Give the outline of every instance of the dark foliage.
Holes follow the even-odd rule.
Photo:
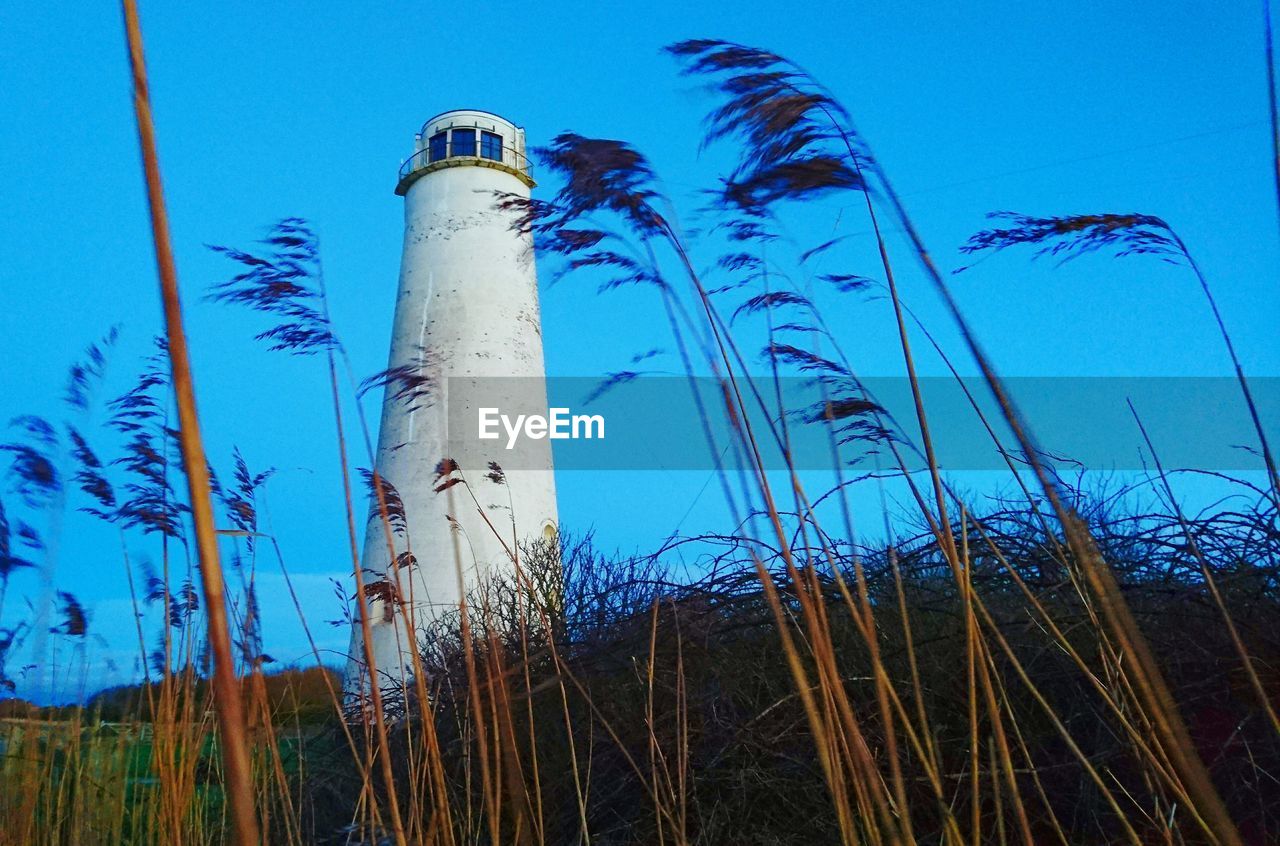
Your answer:
[[[83,637],[87,633],[88,623],[86,612],[76,597],[66,591],[58,591],[60,613],[63,619],[61,623],[51,628],[51,632],[77,637]]]
[[[666,49],[683,64],[683,74],[704,77],[723,100],[708,116],[705,144],[731,138],[740,141],[741,163],[724,182],[720,200],[723,205],[753,216],[765,216],[778,201],[804,201],[832,191],[866,189],[862,168],[871,163],[869,153],[858,144],[848,116],[838,102],[805,72],[773,52],[721,40],[698,39],[673,44]]]
[[[533,200],[513,195],[501,195],[497,206],[513,214],[513,228],[531,233],[538,250],[565,258],[565,265],[555,277],[579,269],[594,268],[610,271],[610,276],[600,284],[600,291],[635,285],[666,286],[643,245],[650,239],[671,233],[668,222],[655,206],[661,199],[653,170],[644,155],[622,141],[590,138],[565,132],[554,139],[552,145],[534,151],[551,174],[560,178],[562,184],[552,201]],[[625,233],[635,237],[640,243],[635,245]]]
[[[407,414],[425,407],[436,386],[433,379],[428,373],[428,360],[425,351],[420,349],[416,361],[391,367],[361,381],[357,394],[362,397],[376,389],[385,389],[388,397],[404,405]]]
[[[194,584],[189,580],[182,583],[176,591],[171,591],[169,586],[147,561],[141,564],[142,582],[144,588],[143,599],[146,605],[167,608],[169,627],[183,628],[200,608],[200,595]],[[163,672],[163,649],[159,651],[162,659],[156,667],[158,672]]]
[[[246,536],[246,546],[252,551],[258,531],[256,497],[258,489],[275,474],[275,469],[271,468],[257,473],[252,473],[239,449],[233,449],[234,485],[228,489],[219,488],[218,493],[223,503],[227,516],[238,532]]]
[[[12,541],[12,528],[2,501],[0,501],[0,581],[7,582],[11,575],[16,570],[26,568],[32,568],[36,565],[29,561],[14,554]]]
[[[67,386],[64,393],[64,398],[68,405],[74,409],[84,411],[88,409],[91,394],[95,384],[101,380],[105,372],[107,361],[107,353],[119,338],[119,326],[113,326],[102,339],[90,345],[85,351],[84,357],[73,365],[69,371]]]
[[[583,399],[583,405],[589,405],[599,399],[607,393],[617,387],[634,381],[642,375],[637,371],[625,370],[607,374]]]
[[[404,503],[398,491],[392,483],[375,472],[360,468],[360,473],[369,489],[370,505],[367,521],[379,526],[384,518],[383,508],[385,507],[385,518],[394,534],[404,537],[408,535],[408,522]]]
[[[573,245],[575,252],[597,245],[603,234],[593,230],[567,230],[567,225],[585,216],[606,211],[618,214],[637,232],[655,235],[667,222],[652,204],[660,197],[654,186],[655,176],[646,158],[626,142],[589,138],[573,133],[562,133],[555,138],[550,146],[538,148],[534,151],[545,166],[564,180],[551,205],[555,225]]]
[[[48,506],[62,490],[62,482],[54,462],[54,453],[58,445],[58,439],[52,426],[42,418],[29,415],[16,418],[10,422],[10,427],[18,431],[20,439],[0,445],[0,451],[7,452],[12,456],[8,474],[10,489],[30,508],[42,508]]]
[[[736,309],[734,316],[735,320],[741,314],[752,314],[788,306],[798,306],[808,309],[812,308],[811,304],[808,299],[798,294],[787,291],[773,291],[759,294],[750,298]]]
[[[1013,246],[1028,245],[1035,247],[1035,256],[1054,256],[1062,262],[1105,249],[1119,257],[1144,254],[1160,256],[1168,260],[1185,259],[1184,247],[1163,219],[1149,215],[1137,214],[1092,214],[1057,217],[1035,217],[1006,211],[990,213],[988,218],[1008,222],[1008,226],[988,229],[974,234],[960,250],[966,254],[1000,251]]]
[[[618,558],[602,555],[586,540],[562,538],[560,546],[533,545],[522,551],[527,587],[493,584],[470,607],[477,663],[506,668],[518,738],[526,735],[525,715],[534,714],[547,842],[573,842],[582,836],[564,707],[578,752],[590,748],[591,784],[585,815],[591,842],[630,844],[658,842],[647,763],[654,744],[672,769],[687,754],[686,806],[689,842],[768,845],[836,842],[838,827],[750,554],[763,552],[786,605],[795,612],[798,594],[807,590],[825,602],[846,688],[873,749],[883,750],[866,647],[836,585],[831,559],[798,538],[791,553],[814,581],[797,586],[786,573],[777,551],[729,534],[680,539],[656,557]],[[1280,767],[1280,743],[1260,716],[1178,522],[1165,516],[1122,511],[1117,496],[1074,492],[1073,503],[1091,525],[1160,654],[1202,753],[1215,762],[1215,776],[1236,787],[1227,799],[1243,828],[1265,843],[1280,835],[1280,788],[1256,774]],[[1034,668],[1037,687],[1084,752],[1122,789],[1143,796],[1145,769],[1118,748],[1115,718],[1045,630],[1022,591],[1029,589],[1092,663],[1101,652],[1096,630],[1084,623],[1091,612],[1065,577],[1057,539],[1023,506],[996,507],[951,528],[958,537],[968,534],[973,583],[997,631],[1022,665]],[[957,587],[935,535],[927,531],[888,549],[832,540],[836,566],[850,582],[855,558],[862,566],[876,611],[886,669],[899,681],[910,676],[893,569],[900,573],[932,730],[945,766],[945,788],[951,808],[966,808],[968,793],[963,617],[957,614]],[[1280,544],[1269,527],[1273,510],[1216,513],[1195,521],[1192,527],[1261,666],[1280,658],[1280,641],[1267,621],[1280,610]],[[1114,842],[1122,829],[1032,695],[1016,679],[1006,654],[994,646],[992,660],[1004,676],[1007,707],[1054,812],[1080,842]],[[452,796],[480,807],[472,718],[473,694],[456,629],[446,629],[426,654]],[[944,817],[911,753],[902,752],[918,842],[938,842]],[[1055,842],[1020,745],[1014,751],[1019,789],[1033,814],[1036,841]],[[1012,824],[1008,802],[997,807],[985,791],[981,808],[984,830]],[[574,684],[569,684],[546,649],[550,637]],[[485,709],[494,704],[492,687],[481,681],[480,702]],[[318,808],[317,823],[343,822]],[[521,634],[520,607],[527,609],[528,630]],[[568,686],[568,706],[563,705],[558,681]]]
[[[81,433],[73,426],[68,425],[68,436],[72,445],[71,456],[76,465],[76,471],[72,478],[80,489],[94,501],[95,505],[82,508],[81,510],[108,521],[116,519],[117,501],[113,487],[105,475],[103,464]]]
[[[111,463],[124,467],[128,480],[118,489],[119,506],[114,514],[124,528],[141,528],[145,534],[155,533],[170,538],[182,538],[184,534],[183,514],[189,509],[178,500],[170,478],[170,468],[180,468],[181,462],[172,460],[171,451],[177,432],[168,426],[170,394],[168,348],[162,337],[154,340],[156,351],[148,357],[136,384],[127,392],[109,403],[112,415],[108,425],[128,438],[122,455]]]
[[[435,493],[440,493],[458,484],[465,484],[466,480],[462,475],[460,466],[454,459],[446,458],[438,462],[435,472],[435,485],[433,489]]]
[[[282,321],[254,337],[269,343],[269,349],[307,355],[336,348],[337,344],[323,301],[324,296],[317,237],[303,219],[285,218],[273,226],[260,243],[268,249],[257,254],[223,246],[209,246],[212,250],[225,256],[242,267],[241,271],[230,279],[212,286],[208,298],[213,301],[241,305],[277,318]]]

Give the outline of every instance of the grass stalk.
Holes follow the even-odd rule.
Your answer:
[[[190,504],[200,559],[210,646],[214,660],[215,703],[218,712],[224,770],[237,842],[245,846],[260,842],[253,798],[252,777],[245,733],[245,722],[231,648],[224,597],[224,590],[206,461],[200,435],[190,363],[187,348],[153,126],[140,23],[136,0],[121,0],[133,83],[133,102],[143,162],[152,229],[179,420],[179,438],[190,491]]]

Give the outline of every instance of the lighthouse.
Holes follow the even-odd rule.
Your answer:
[[[376,475],[384,481],[390,521],[375,498],[367,524],[361,565],[380,689],[401,689],[413,674],[412,654],[443,620],[457,619],[460,603],[499,579],[516,579],[516,559],[531,542],[554,540],[558,527],[551,449],[547,441],[528,441],[515,450],[502,440],[477,440],[477,406],[546,409],[546,384],[532,235],[514,225],[514,212],[498,207],[502,197],[529,198],[532,185],[523,129],[494,113],[455,109],[430,118],[416,136],[413,155],[401,165],[395,193],[404,198],[404,240],[376,458]],[[345,687],[349,695],[368,687],[361,628],[358,619],[352,635]]]

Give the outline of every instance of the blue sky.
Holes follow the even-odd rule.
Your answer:
[[[680,208],[724,168],[722,151],[699,152],[699,121],[708,100],[658,49],[684,37],[720,37],[768,47],[802,63],[839,95],[893,178],[944,269],[961,263],[956,249],[992,209],[1050,214],[1137,210],[1166,217],[1189,243],[1213,284],[1250,374],[1280,375],[1277,219],[1271,168],[1260,10],[1253,5],[1188,2],[1085,5],[1067,10],[1059,3],[886,4],[813,2],[792,13],[778,5],[738,0],[695,4],[525,3],[424,4],[226,3],[209,6],[142,4],[159,141],[203,416],[212,460],[225,467],[236,444],[254,467],[275,466],[266,509],[315,621],[332,615],[328,578],[343,573],[342,515],[324,373],[316,361],[269,354],[249,339],[262,322],[200,299],[228,270],[204,243],[249,244],[275,218],[303,215],[320,231],[335,318],[359,377],[384,367],[400,248],[403,207],[391,189],[423,119],[454,106],[491,109],[525,126],[534,145],[563,130],[630,140],[648,154]],[[0,196],[0,329],[6,366],[0,369],[0,419],[30,413],[54,415],[67,368],[82,348],[116,322],[124,326],[106,394],[124,390],[160,321],[118,11],[109,4],[54,3],[13,5],[0,28]],[[956,278],[954,288],[1004,372],[1022,375],[1223,375],[1229,366],[1189,275],[1154,262],[1087,259],[1058,268],[1009,253]],[[559,482],[564,525],[595,529],[602,545],[646,549],[678,526],[688,532],[724,519],[704,473],[659,470],[636,474],[565,473]],[[624,368],[632,354],[666,342],[661,313],[643,290],[600,296],[571,278],[543,290],[547,368],[556,375],[591,375]],[[61,545],[57,582],[78,592],[123,665],[130,646],[128,610],[117,536],[88,518],[70,516]],[[874,303],[834,313],[864,374],[896,375],[901,367],[885,305]],[[797,238],[850,234],[848,252],[830,259],[846,271],[873,273],[865,216],[839,202],[800,222]],[[905,298],[954,351],[955,334],[893,233]],[[267,648],[285,661],[306,656],[297,626],[281,606]],[[346,634],[319,623],[326,644],[340,649]],[[923,370],[942,374],[942,363],[923,355]]]

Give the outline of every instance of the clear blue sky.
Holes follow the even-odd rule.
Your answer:
[[[316,361],[269,354],[249,339],[261,321],[199,300],[228,269],[203,243],[247,244],[277,217],[303,215],[320,230],[336,323],[361,375],[384,367],[401,241],[402,201],[392,193],[397,168],[425,117],[458,106],[491,109],[524,125],[535,144],[563,130],[631,140],[652,158],[670,193],[684,199],[711,182],[724,157],[698,153],[698,122],[708,102],[658,48],[683,37],[720,37],[768,47],[805,65],[843,99],[902,193],[944,268],[960,263],[955,248],[996,208],[1050,214],[1137,210],[1164,216],[1181,232],[1211,278],[1250,373],[1280,375],[1277,222],[1270,159],[1260,10],[1252,3],[1158,2],[1065,6],[1050,2],[941,4],[808,3],[797,13],[770,2],[425,4],[225,3],[214,6],[145,2],[142,8],[160,148],[210,456],[224,469],[236,444],[254,466],[280,468],[267,493],[271,520],[317,621],[331,615],[327,577],[343,573],[342,518],[324,376]],[[0,30],[0,340],[0,419],[28,413],[55,415],[67,367],[82,347],[117,322],[124,326],[107,394],[124,389],[160,320],[118,11],[108,2],[12,5]],[[1080,261],[1059,269],[1010,254],[992,259],[954,282],[962,300],[1005,372],[1042,375],[1213,375],[1230,371],[1190,277],[1152,262]],[[679,525],[688,531],[720,517],[704,474],[660,472],[615,476],[569,473],[560,480],[562,521],[568,527],[594,527],[605,546],[647,547]],[[642,291],[600,297],[570,279],[543,292],[544,335],[550,373],[584,376],[624,368],[632,353],[667,343],[656,304]],[[128,612],[116,535],[88,518],[72,516],[62,543],[57,583],[78,593],[122,662],[131,660]],[[838,314],[862,372],[890,376],[901,367],[882,303]],[[865,220],[853,206],[821,224],[853,238],[842,269],[871,274]],[[906,298],[951,345],[955,338],[914,267],[902,279]],[[302,659],[306,649],[282,606],[267,649],[283,660]],[[342,648],[347,633],[319,624],[326,645]]]

